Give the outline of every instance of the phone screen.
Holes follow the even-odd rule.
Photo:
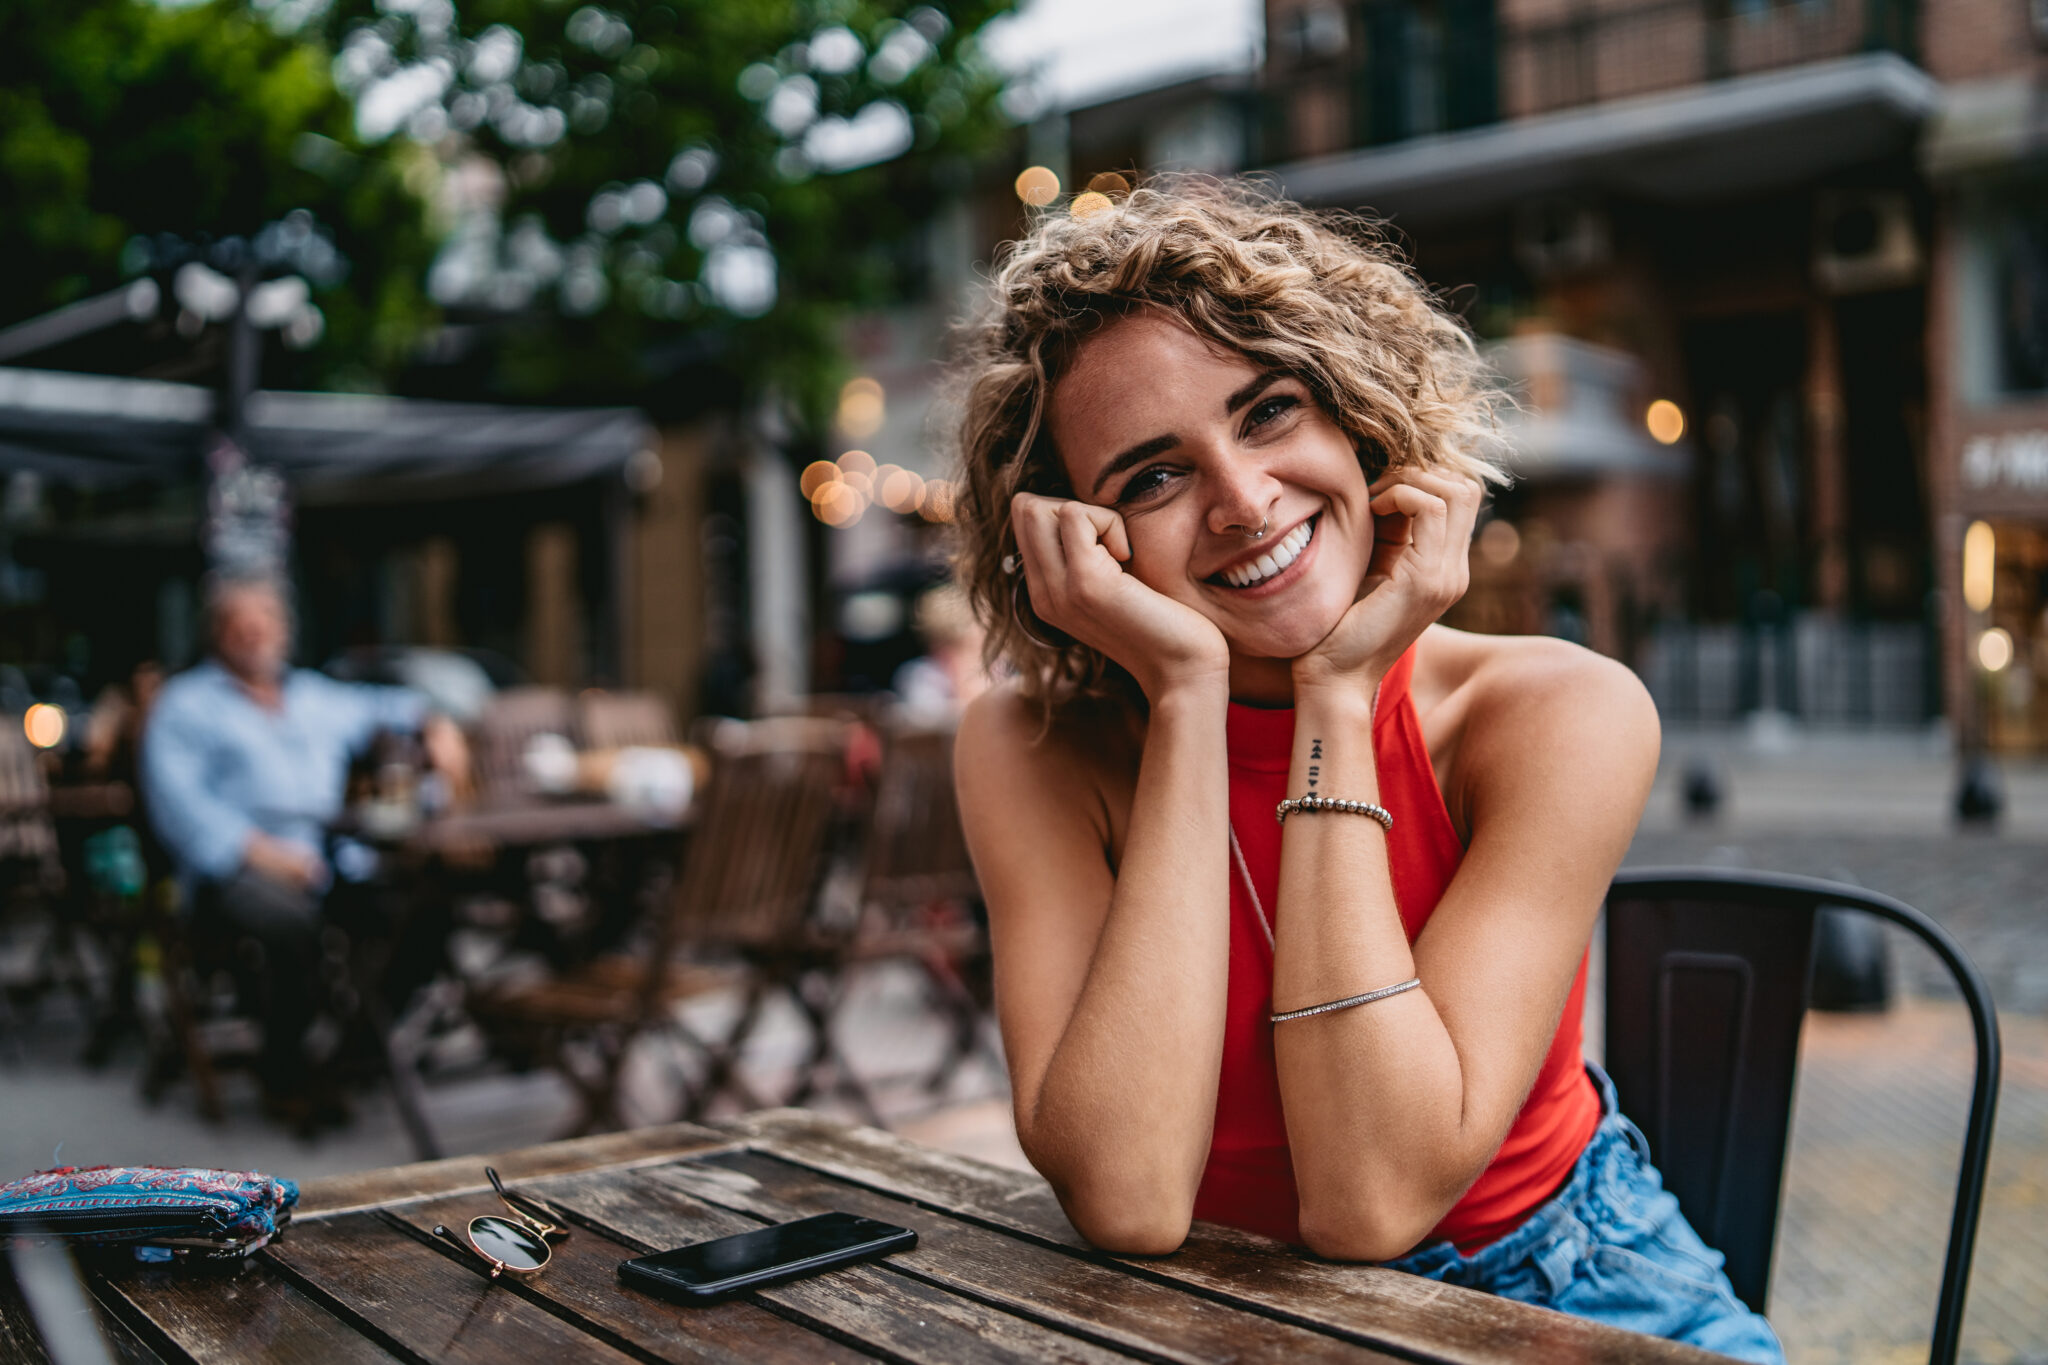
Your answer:
[[[640,1258],[630,1264],[694,1287],[707,1287],[836,1252],[847,1251],[892,1240],[905,1234],[902,1228],[872,1219],[834,1212],[759,1229]]]

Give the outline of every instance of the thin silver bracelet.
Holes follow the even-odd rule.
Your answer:
[[[1376,803],[1328,798],[1312,794],[1280,801],[1276,809],[1276,820],[1283,825],[1290,813],[1324,811],[1365,815],[1374,820],[1390,833],[1393,821],[1392,813]]]
[[[1292,1011],[1272,1014],[1268,1022],[1274,1024],[1302,1018],[1351,1008],[1394,996],[1420,987],[1422,983],[1418,976],[1391,986],[1323,1004]]]

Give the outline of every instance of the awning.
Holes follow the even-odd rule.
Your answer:
[[[1514,336],[1486,347],[1487,359],[1517,401],[1502,412],[1502,424],[1511,449],[1510,470],[1517,479],[1536,483],[1618,475],[1681,479],[1690,471],[1689,448],[1684,444],[1662,445],[1651,439],[1633,406],[1645,388],[1643,364],[1632,355],[1554,333]]]
[[[1979,173],[2008,171],[2031,162],[2037,166],[2048,164],[2048,105],[2029,76],[2019,75],[1955,83],[1948,87],[1943,108],[1931,125],[1921,148],[1922,167],[1937,180]]]
[[[291,482],[295,499],[307,504],[407,501],[537,489],[572,483],[618,468],[656,441],[645,415],[628,408],[543,408],[425,401],[369,395],[263,392],[251,397],[248,452],[255,461],[279,468]],[[0,367],[0,470],[31,470],[57,481],[86,487],[196,479],[214,416],[215,394],[204,387],[158,381]]]
[[[1497,211],[1535,195],[1600,189],[1678,203],[1793,185],[1903,149],[1940,105],[1941,87],[1931,76],[1891,53],[1872,53],[1623,100],[1280,166],[1273,171],[1288,196],[1310,203],[1362,207],[1409,222]]]

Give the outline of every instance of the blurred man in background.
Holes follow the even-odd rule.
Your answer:
[[[165,683],[142,742],[142,792],[151,822],[189,885],[197,929],[260,942],[265,966],[257,991],[264,1036],[259,1072],[272,1112],[300,1119],[320,1097],[309,1084],[304,1037],[318,1010],[323,907],[337,878],[327,853],[328,831],[342,811],[350,763],[382,732],[419,733],[429,760],[456,788],[466,785],[468,754],[462,735],[448,719],[428,715],[424,698],[408,689],[341,682],[289,664],[293,632],[285,588],[267,577],[223,573],[208,582],[206,600],[212,657]]]

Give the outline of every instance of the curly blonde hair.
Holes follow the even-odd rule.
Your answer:
[[[987,662],[1014,666],[1027,693],[1051,708],[1080,695],[1142,701],[1121,667],[1043,624],[1003,561],[1017,549],[1010,526],[1010,502],[1018,491],[1073,497],[1045,423],[1049,397],[1085,338],[1141,308],[1164,307],[1207,340],[1302,381],[1338,426],[1352,437],[1369,480],[1394,467],[1413,466],[1457,472],[1485,483],[1504,483],[1497,405],[1503,401],[1465,328],[1423,285],[1376,225],[1356,215],[1304,209],[1253,183],[1159,176],[1117,202],[1083,214],[1050,209],[999,256],[981,309],[959,330],[955,374],[955,457],[961,470],[955,572],[988,628]]]

